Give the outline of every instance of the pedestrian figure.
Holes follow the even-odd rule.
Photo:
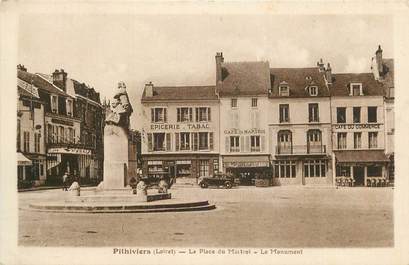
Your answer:
[[[68,186],[68,174],[66,171],[65,174],[63,176],[63,191],[68,191],[67,184]]]

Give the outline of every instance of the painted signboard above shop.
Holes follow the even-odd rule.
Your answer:
[[[70,148],[49,148],[48,151],[48,153],[53,154],[70,154],[87,155],[92,155],[91,150],[86,149]]]
[[[370,129],[381,129],[381,125],[383,124],[377,123],[372,123],[360,124],[356,123],[358,124],[337,124],[333,125],[333,128],[336,129],[340,129],[345,130],[345,129],[349,130]]]
[[[169,131],[176,130],[190,130],[207,129],[211,129],[211,127],[209,123],[187,123],[183,124],[151,124],[150,127],[151,130],[165,130]]]

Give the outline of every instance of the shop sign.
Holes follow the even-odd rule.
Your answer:
[[[53,154],[70,154],[87,155],[91,155],[91,150],[74,148],[49,148],[48,151],[48,153]]]
[[[334,127],[334,129],[370,129],[380,129],[380,125],[382,125],[377,123],[371,124],[373,123],[369,123],[365,124],[339,124],[333,125]]]
[[[239,161],[241,162],[225,162],[224,165],[226,168],[231,167],[235,168],[242,167],[269,167],[269,162],[265,161],[253,161],[249,162],[243,161]]]
[[[210,129],[210,124],[208,123],[188,123],[186,124],[151,124],[150,129],[153,130],[185,130],[204,129]]]
[[[51,121],[52,123],[61,124],[65,125],[72,126],[74,125],[72,121],[68,121],[60,119],[52,118]]]
[[[180,165],[190,165],[191,164],[191,160],[179,160],[175,162],[177,163],[175,164]]]
[[[224,134],[253,134],[251,135],[258,134],[265,134],[265,130],[263,129],[255,128],[251,129],[247,129],[243,130],[232,128],[234,129],[229,129],[224,131]]]

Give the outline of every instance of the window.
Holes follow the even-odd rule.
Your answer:
[[[152,108],[151,111],[151,121],[152,123],[156,123],[167,122],[167,112],[166,108]]]
[[[346,149],[347,147],[347,133],[343,132],[341,133],[337,133],[337,148],[340,149]]]
[[[55,95],[51,95],[51,110],[53,113],[57,113],[58,111],[58,97]]]
[[[286,82],[282,82],[284,83],[280,84],[279,89],[279,95],[282,96],[289,96],[289,87]]]
[[[259,152],[260,150],[260,136],[252,136],[254,135],[250,136],[251,150],[251,152]]]
[[[193,113],[192,115],[193,109],[191,108],[177,108],[177,122],[192,122],[193,120]]]
[[[361,139],[362,133],[360,132],[354,132],[354,149],[360,149],[361,147]]]
[[[350,166],[345,166],[337,165],[336,168],[336,176],[339,177],[351,177],[351,170]]]
[[[359,96],[363,95],[362,90],[362,84],[360,83],[351,83],[350,86],[350,96]]]
[[[309,130],[307,133],[308,152],[309,153],[321,153],[325,152],[325,150],[322,145],[321,136],[321,131],[316,129],[312,129],[314,130]]]
[[[17,121],[17,151],[20,151],[21,145],[21,122],[19,118]]]
[[[218,173],[219,171],[219,160],[217,159],[213,159],[213,171],[214,173]]]
[[[289,105],[287,104],[280,104],[279,107],[279,117],[280,123],[285,122],[289,122]]]
[[[41,135],[39,133],[35,133],[34,135],[35,147],[34,145],[35,149],[35,153],[39,153],[40,151],[40,139]]]
[[[377,137],[378,133],[376,132],[368,132],[368,138],[369,144],[369,148],[377,148]]]
[[[24,144],[23,148],[24,152],[30,152],[30,133],[25,131],[23,135]]]
[[[368,107],[368,123],[375,122],[377,122],[377,107]]]
[[[318,103],[311,103],[308,105],[309,113],[309,122],[319,122],[319,114]]]
[[[240,150],[240,137],[238,136],[230,136],[230,152],[239,152]]]
[[[309,92],[310,96],[317,96],[318,94],[318,87],[316,86],[309,86]]]
[[[256,98],[252,98],[252,107],[254,108],[258,106],[258,99]]]
[[[180,133],[180,150],[190,150],[190,133]]]
[[[199,175],[200,177],[204,177],[209,176],[209,161],[207,160],[200,160],[199,163]]]
[[[237,99],[233,98],[232,100],[231,98],[231,107],[233,108],[237,108],[238,104]]]
[[[70,143],[74,143],[74,129],[72,128],[68,128],[69,134],[69,141]]]
[[[279,131],[278,134],[278,145],[277,150],[278,154],[291,154],[292,152],[292,137],[291,131],[286,130],[284,131]]]
[[[361,108],[359,107],[353,107],[353,122],[356,123],[360,123],[361,117],[360,118],[361,114]]]
[[[199,122],[207,122],[211,121],[211,109],[208,107],[199,107],[201,108],[196,108],[196,121]]]
[[[208,133],[206,132],[200,132],[199,135],[199,150],[205,150],[209,149],[208,140],[209,140]]]
[[[65,133],[64,127],[60,126],[59,129],[59,143],[64,143],[65,141],[65,137],[64,133]]]
[[[326,177],[326,162],[322,160],[306,160],[308,161],[304,162],[304,176],[307,177]]]
[[[73,101],[71,99],[67,99],[66,103],[66,107],[67,115],[72,117],[73,115]]]
[[[368,166],[367,169],[367,176],[370,177],[381,177],[382,175],[382,167],[380,166]]]
[[[274,164],[274,176],[277,178],[295,178],[296,176],[296,166],[294,161],[275,161]]]
[[[337,123],[346,123],[346,108],[344,107],[339,107],[335,108],[337,109]]]
[[[153,150],[156,151],[164,151],[165,149],[165,133],[153,133],[153,140],[154,146]]]

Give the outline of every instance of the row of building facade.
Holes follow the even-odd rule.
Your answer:
[[[79,178],[83,182],[95,182],[103,177],[103,132],[105,109],[100,100],[100,95],[93,88],[68,77],[64,70],[56,70],[51,75],[29,73],[23,65],[17,65],[17,103],[17,169],[19,184],[26,183],[37,185],[47,184],[52,185],[61,183],[63,174],[67,173],[73,177]]]
[[[143,122],[142,141],[142,174],[158,178],[165,175],[177,178],[177,182],[196,182],[200,176],[211,176],[218,172],[230,172],[239,178],[242,184],[253,184],[255,178],[270,178],[273,185],[300,184],[319,184],[330,185],[340,181],[349,181],[355,185],[369,185],[373,182],[393,180],[394,97],[393,70],[393,59],[382,58],[382,50],[380,46],[372,59],[371,73],[333,73],[330,64],[325,65],[321,59],[313,68],[270,68],[269,62],[224,62],[223,53],[216,53],[216,84],[208,86],[157,87],[150,83],[145,85],[141,101]]]

